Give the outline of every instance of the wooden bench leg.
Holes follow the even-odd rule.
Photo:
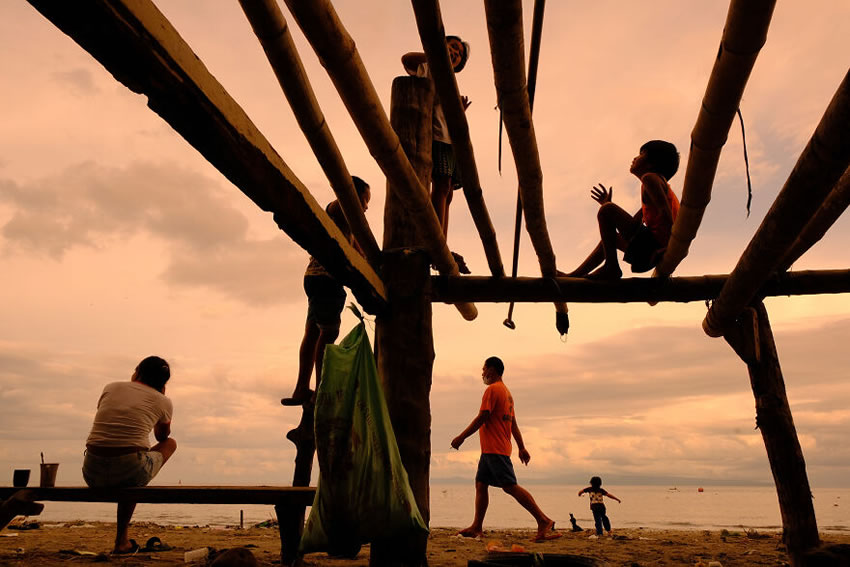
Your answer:
[[[306,508],[302,506],[287,506],[279,503],[275,508],[278,521],[281,544],[281,565],[293,565],[299,557],[298,549],[299,551],[300,542],[303,532],[305,512]]]
[[[33,493],[31,490],[22,489],[16,492],[8,499],[0,503],[0,530],[4,529],[17,515],[36,516],[42,512],[45,505],[32,501]]]

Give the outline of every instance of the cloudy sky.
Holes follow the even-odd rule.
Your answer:
[[[278,399],[292,389],[306,305],[300,283],[307,256],[238,190],[95,60],[24,2],[2,2],[0,17],[0,369],[0,472],[37,465],[39,451],[60,464],[59,483],[80,484],[83,447],[100,391],[110,381],[128,379],[137,361],[153,353],[172,362],[173,432],[181,447],[157,483],[284,484],[291,481],[294,451],[282,435],[297,422],[299,411],[280,407]],[[492,353],[502,357],[532,461],[519,480],[583,483],[590,473],[637,484],[691,478],[695,484],[771,482],[745,366],[722,340],[707,338],[700,328],[706,306],[694,305],[572,305],[570,338],[563,343],[555,331],[551,305],[517,305],[514,332],[502,326],[507,304],[479,304],[479,319],[466,323],[451,306],[434,306],[435,360],[432,399],[432,477],[471,481],[479,447],[473,438],[456,453],[448,443],[475,416],[482,391],[480,363]],[[727,13],[723,2],[654,1],[628,5],[614,0],[589,3],[549,2],[545,18],[535,110],[548,222],[560,268],[571,269],[598,237],[589,187],[600,181],[615,187],[615,200],[630,210],[638,207],[638,184],[627,169],[640,144],[651,138],[671,139],[684,158]],[[847,69],[846,38],[850,36],[850,7],[845,0],[778,3],[769,34],[742,101],[754,194],[751,216],[746,215],[746,181],[739,125],[733,125],[700,234],[679,275],[729,272],[796,161]],[[850,475],[849,411],[850,301],[844,296],[769,299],[768,303],[794,416],[813,487],[845,486]],[[236,1],[159,0],[161,10],[322,204],[334,198]],[[510,265],[517,178],[507,157],[497,173],[498,118],[482,3],[444,2],[445,29],[472,43],[472,57],[457,81],[472,103],[467,113],[485,196],[506,265]],[[409,3],[336,0],[337,11],[355,41],[385,107],[404,52],[421,49]],[[351,170],[373,185],[373,201],[367,216],[380,242],[385,183],[322,67],[284,8],[324,113]],[[486,274],[486,261],[464,201],[454,202],[449,242],[478,274]],[[845,217],[794,269],[846,268],[850,224]],[[539,274],[527,237],[523,235],[520,274]],[[681,195],[682,172],[671,183]]]

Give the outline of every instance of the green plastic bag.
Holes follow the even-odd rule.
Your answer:
[[[326,551],[332,556],[355,557],[362,544],[378,539],[409,534],[413,531],[428,531],[416,504],[405,469],[402,464],[365,326],[358,311],[351,308],[362,321],[337,345],[329,345],[326,349],[320,386],[317,395],[315,411],[315,437],[320,471],[316,494],[300,544],[300,552]]]

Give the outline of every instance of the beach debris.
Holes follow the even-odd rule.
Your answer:
[[[91,556],[93,557],[98,555],[98,553],[93,552],[85,550],[69,549],[60,549],[59,552],[60,554],[64,554],[76,556]]]
[[[184,562],[188,563],[199,562],[206,562],[208,557],[210,553],[210,547],[204,547],[184,552]]]
[[[211,567],[257,567],[258,563],[256,557],[247,549],[243,547],[238,547],[229,549],[223,550],[217,554],[212,562],[210,563]]]
[[[20,531],[40,529],[42,525],[37,521],[24,521],[17,524],[9,525],[8,528],[10,530],[16,530]]]
[[[275,528],[279,526],[277,520],[270,519],[253,525],[254,528]]]
[[[7,533],[3,532],[5,533],[0,533],[0,537],[18,537],[19,534],[17,533]]]

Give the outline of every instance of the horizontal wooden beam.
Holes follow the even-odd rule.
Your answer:
[[[598,281],[581,278],[533,278],[529,277],[499,278],[472,276],[450,277],[432,276],[432,301],[451,303],[458,301],[489,302],[542,302],[565,301],[584,303],[673,302],[703,301],[716,298],[729,276],[725,275],[703,275],[705,276],[661,278],[654,277],[636,278],[626,278],[614,281]],[[769,279],[760,290],[760,296],[804,295],[850,293],[850,270],[793,271]]]
[[[186,504],[278,504],[312,506],[316,487],[230,486],[153,486],[130,488],[57,487],[47,488],[36,487],[24,489],[9,487],[0,487],[0,500],[8,498],[19,491],[26,490],[27,499],[33,501],[107,502],[173,503]]]
[[[148,96],[148,107],[158,114],[234,184],[263,210],[272,212],[279,227],[312,255],[341,282],[350,287],[363,307],[373,314],[385,307],[386,293],[378,275],[351,245],[320,206],[238,104],[208,70],[166,18],[150,0],[83,0],[72,2],[56,2],[52,0],[30,0],[31,4],[49,20],[98,60],[116,79],[133,91]]]

